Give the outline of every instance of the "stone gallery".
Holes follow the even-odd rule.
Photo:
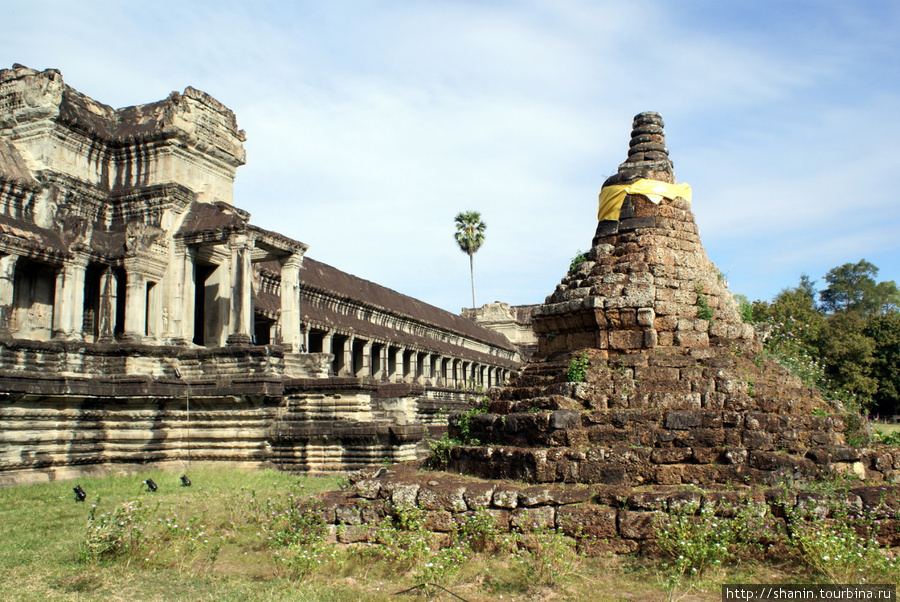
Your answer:
[[[448,534],[478,511],[487,511],[501,530],[555,529],[575,539],[582,551],[590,554],[652,552],[660,516],[686,508],[723,512],[749,504],[757,514],[784,524],[785,512],[799,508],[817,519],[840,516],[840,511],[880,508],[891,517],[879,523],[875,536],[881,545],[900,545],[897,486],[900,454],[895,448],[863,448],[847,445],[855,417],[832,405],[764,353],[754,328],[743,322],[718,270],[704,253],[689,201],[690,188],[677,184],[665,144],[662,118],[654,112],[635,116],[627,159],[601,189],[598,225],[588,257],[569,271],[545,302],[531,312],[538,347],[525,368],[506,386],[492,390],[484,406],[452,416],[448,443],[435,458],[445,471],[422,472],[413,464],[357,471],[347,490],[322,496],[326,515],[342,542],[374,541],[378,522],[403,507],[417,506],[424,514],[427,529]],[[843,483],[828,495],[794,487],[818,480]]]
[[[245,163],[244,135],[230,109],[191,86],[158,102],[113,110],[65,85],[61,72],[16,66],[0,71],[0,485],[140,466],[215,460],[303,471],[348,469],[382,461],[419,457],[426,426],[438,435],[446,425],[446,411],[464,406],[468,392],[500,385],[521,366],[520,348],[501,333],[305,257],[307,244],[253,225],[249,214],[234,205],[233,184],[237,168]],[[507,307],[507,328],[520,319]]]

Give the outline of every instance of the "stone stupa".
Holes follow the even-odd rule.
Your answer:
[[[588,258],[570,270],[544,304],[533,310],[533,327],[539,341],[537,352],[518,378],[508,386],[492,393],[488,413],[471,416],[462,430],[458,418],[451,422],[451,435],[468,436],[470,444],[453,449],[449,470],[490,479],[509,478],[535,483],[568,482],[639,486],[653,484],[773,483],[782,477],[807,478],[829,469],[864,471],[854,464],[859,455],[845,453],[844,419],[821,396],[764,354],[753,325],[745,323],[722,275],[705,254],[691,208],[689,186],[677,183],[665,143],[663,122],[658,113],[646,112],[635,116],[628,157],[601,190],[599,221]]]

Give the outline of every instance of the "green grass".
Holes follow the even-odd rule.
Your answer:
[[[889,434],[897,432],[900,432],[900,424],[876,422],[872,425],[874,429],[884,434]]]
[[[89,479],[0,489],[0,594],[7,599],[26,600],[68,599],[221,600],[280,600],[329,599],[327,592],[308,593],[302,585],[291,583],[289,596],[284,592],[285,584],[277,575],[277,567],[258,527],[265,499],[285,493],[292,486],[304,485],[302,490],[311,494],[337,487],[338,477],[302,479],[270,470],[256,472],[205,468],[197,468],[191,472],[192,487],[181,487],[178,473],[151,471],[137,475]],[[223,543],[213,564],[204,554],[212,549],[207,545],[184,546],[182,536],[147,547],[151,557],[131,554],[108,560],[84,563],[78,555],[87,533],[88,517],[95,504],[97,515],[131,501],[141,502],[149,511],[150,523],[177,516],[206,518],[208,537]],[[88,494],[84,503],[76,502],[72,488],[78,482]],[[143,481],[151,477],[159,486],[158,492],[149,492]]]
[[[709,570],[701,579],[679,580],[674,587],[667,562],[638,557],[583,558],[550,532],[538,539],[499,534],[477,524],[473,538],[490,531],[488,548],[458,549],[456,559],[428,550],[431,536],[411,517],[407,532],[387,523],[380,528],[385,546],[338,546],[299,534],[318,535],[321,524],[316,515],[290,514],[298,499],[341,486],[341,477],[298,477],[276,472],[197,467],[190,472],[193,487],[181,487],[178,473],[153,470],[138,475],[98,478],[0,489],[0,596],[13,600],[201,600],[244,601],[347,600],[380,601],[397,600],[396,593],[427,581],[440,583],[465,600],[659,600],[687,595],[686,600],[719,600],[721,583],[787,583],[820,580],[819,576],[796,566],[749,562]],[[107,554],[87,555],[86,542],[105,542],[125,543]],[[398,599],[453,599],[432,588],[407,594]],[[76,502],[71,488],[79,482],[88,494],[86,502]],[[143,483],[149,476],[160,486],[154,494]],[[101,530],[98,526],[114,511],[117,518]],[[447,571],[437,565],[445,560],[457,563]],[[105,538],[109,534],[134,535],[134,539]],[[314,550],[322,553],[322,558],[307,559]]]

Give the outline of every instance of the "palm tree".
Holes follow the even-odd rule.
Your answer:
[[[455,238],[461,250],[469,256],[470,262],[470,268],[473,302],[473,309],[476,308],[473,257],[474,253],[478,251],[485,239],[484,232],[486,228],[486,224],[481,220],[481,214],[476,211],[460,212],[455,218],[456,231]]]

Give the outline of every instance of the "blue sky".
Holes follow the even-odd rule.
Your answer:
[[[881,268],[879,279],[900,281],[900,195],[892,182],[900,172],[900,3],[889,0],[839,1],[818,0],[507,1],[156,2],[0,0],[6,28],[0,42],[0,64],[60,69],[66,83],[101,102],[118,107],[157,101],[189,85],[208,92],[233,110],[247,135],[248,164],[238,170],[234,200],[257,224],[310,244],[308,256],[454,312],[471,303],[467,258],[453,241],[453,218],[459,211],[478,210],[487,224],[486,242],[474,258],[478,304],[496,300],[517,304],[542,302],[564,275],[571,257],[591,244],[600,185],[626,157],[632,116],[647,109],[662,113],[678,180],[693,185],[694,211],[708,255],[727,276],[732,292],[767,300],[806,273],[820,282],[829,268],[864,258]]]

